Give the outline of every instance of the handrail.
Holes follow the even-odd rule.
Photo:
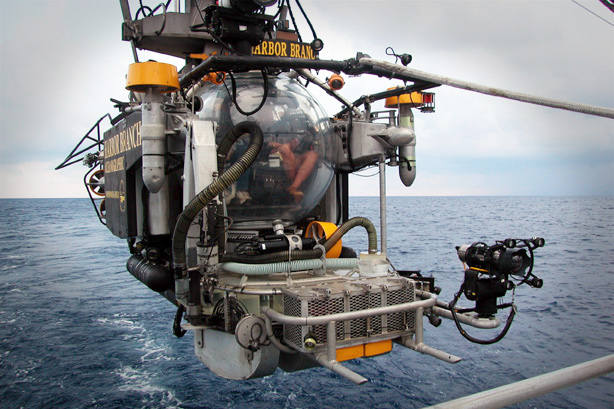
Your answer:
[[[371,317],[379,315],[391,314],[406,311],[415,310],[421,307],[425,308],[434,306],[437,300],[436,296],[429,293],[431,296],[429,299],[375,308],[318,316],[297,317],[285,315],[274,310],[268,307],[263,307],[261,311],[267,316],[273,320],[285,325],[299,325],[303,326],[318,325],[324,325],[332,321],[344,321]]]
[[[434,405],[423,409],[493,409],[507,406],[589,380],[609,373],[614,371],[614,354],[608,356],[572,366],[524,380],[446,402]]]

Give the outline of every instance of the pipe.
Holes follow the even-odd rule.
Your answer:
[[[457,314],[458,320],[463,323],[481,329],[492,329],[500,327],[500,320],[496,318],[492,319],[477,318],[462,314]],[[449,319],[454,319],[449,309],[449,304],[441,300],[437,299],[436,304],[432,310],[434,314]],[[431,294],[430,292],[415,289],[415,292],[418,297],[425,299],[430,298]]]
[[[263,134],[261,129],[255,122],[245,121],[236,125],[227,133],[222,141],[218,150],[218,159],[223,147],[228,150],[232,145],[228,140],[236,140],[244,134],[248,132],[251,136],[250,145],[236,163],[235,163],[216,180],[209,185],[198,194],[190,201],[181,214],[175,226],[172,243],[173,253],[173,266],[176,272],[181,270],[181,276],[185,276],[187,269],[186,254],[185,250],[187,233],[193,220],[208,203],[220,194],[240,177],[251,165],[258,155],[262,147],[263,141]],[[221,161],[225,162],[225,158],[226,154],[223,154],[224,159]]]
[[[476,328],[485,329],[492,329],[500,327],[500,320],[496,318],[494,319],[482,319],[469,316],[464,314],[458,313],[456,315],[458,320],[464,324],[472,326]],[[433,307],[433,311],[436,315],[441,316],[448,319],[453,319],[453,315],[449,310],[437,307]]]
[[[385,70],[389,70],[399,75],[405,75],[413,78],[414,83],[416,79],[480,93],[492,96],[500,97],[543,106],[609,118],[614,118],[614,109],[586,104],[576,103],[531,95],[469,82],[429,73],[387,62],[368,58],[360,58],[359,63],[365,65],[370,65],[375,68],[378,67]]]
[[[492,409],[504,407],[529,399],[583,382],[609,373],[614,371],[614,354],[608,356],[572,366],[524,380],[482,392],[435,405],[424,409]]]
[[[322,259],[309,259],[307,260],[295,260],[288,262],[271,263],[267,264],[251,264],[232,262],[224,262],[219,265],[223,270],[234,273],[246,275],[268,275],[278,273],[300,271],[317,269],[325,267]],[[345,259],[340,258],[336,259],[326,259],[326,269],[351,269],[357,266],[358,259],[352,258]]]
[[[401,345],[426,355],[429,355],[449,363],[457,363],[461,361],[461,358],[429,346],[425,345],[423,341],[423,314],[424,310],[423,307],[416,309],[415,324],[415,341],[410,337],[406,337],[402,339]]]
[[[331,249],[337,242],[344,235],[350,230],[355,227],[360,226],[364,227],[367,231],[368,237],[368,251],[371,255],[377,253],[377,232],[373,224],[369,219],[362,217],[355,217],[350,219],[344,223],[325,241],[324,246],[327,251]]]
[[[380,228],[381,252],[386,255],[387,249],[387,233],[386,206],[386,182],[385,163],[385,159],[382,154],[379,161],[379,187],[380,215]]]
[[[355,115],[360,116],[361,114],[360,110],[352,105],[353,104],[335,91],[331,89],[329,85],[325,83],[307,69],[301,68],[294,69],[300,76],[317,85],[327,93],[350,109],[352,109]]]
[[[368,382],[366,378],[347,368],[335,360],[329,360],[326,353],[321,353],[314,356],[315,360],[323,366],[342,376],[358,385]]]
[[[359,319],[413,310],[422,307],[424,308],[431,307],[436,303],[437,298],[433,295],[430,299],[405,303],[394,305],[354,311],[317,316],[310,316],[302,317],[288,316],[278,312],[268,307],[262,307],[261,311],[271,319],[285,325],[298,325],[302,326],[317,325],[324,325],[331,321],[343,321]]]
[[[271,319],[265,315],[262,315],[262,317],[265,321],[265,327],[266,333],[268,338],[274,346],[282,352],[290,354],[295,354],[299,352],[281,343],[274,334],[272,323]]]

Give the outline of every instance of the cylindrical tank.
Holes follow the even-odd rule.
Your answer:
[[[416,155],[415,151],[416,139],[414,132],[414,139],[409,143],[399,147],[399,176],[403,184],[408,187],[412,185],[416,177]],[[410,128],[413,132],[414,128],[414,116],[410,104],[400,104],[399,109],[399,121],[400,126]]]
[[[158,292],[163,292],[174,287],[174,282],[173,277],[170,271],[163,265],[151,263],[146,260],[140,255],[132,255],[128,260],[126,266],[128,271],[136,278],[152,290]]]

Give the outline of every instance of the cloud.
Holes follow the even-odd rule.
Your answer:
[[[0,164],[0,197],[5,198],[47,198],[51,197],[66,198],[88,197],[87,193],[83,184],[83,177],[87,169],[79,164],[57,171],[53,170],[57,163],[48,161],[24,161],[19,163],[7,164]]]
[[[324,59],[348,59],[359,50],[379,59],[395,60],[386,54],[386,47],[412,54],[414,68],[456,78],[537,95],[604,106],[614,107],[614,28],[571,2],[400,1],[360,1],[302,0],[303,5],[325,47],[320,57]],[[125,75],[133,57],[129,43],[121,41],[121,11],[117,2],[63,0],[0,2],[0,177],[1,195],[16,194],[8,181],[17,176],[34,183],[41,174],[59,184],[53,189],[44,189],[36,184],[20,186],[23,196],[78,194],[84,169],[62,189],[63,176],[48,172],[61,161],[96,120],[107,112],[116,113],[109,98],[126,100]],[[611,120],[523,104],[440,86],[436,91],[436,113],[428,114],[416,113],[418,179],[409,190],[396,185],[396,169],[389,167],[390,191],[399,194],[539,194],[545,185],[552,194],[612,194],[611,178],[606,178],[614,163],[614,128]],[[364,77],[347,79],[342,93],[350,100],[386,89],[401,82]],[[341,105],[310,86],[330,115],[338,111]],[[597,2],[580,2],[613,23],[614,15]],[[311,41],[311,33],[298,10],[294,11],[305,41]],[[140,51],[141,60],[152,58],[181,65],[178,60]],[[375,184],[362,180],[370,195],[377,192],[377,177]],[[132,0],[133,16],[139,2]],[[384,109],[382,104],[375,104],[373,109]],[[471,188],[466,180],[476,181]],[[39,167],[49,164],[48,171]]]

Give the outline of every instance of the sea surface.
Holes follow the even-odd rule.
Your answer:
[[[545,237],[546,246],[537,250],[534,273],[545,281],[542,289],[519,287],[514,298],[519,311],[506,338],[488,347],[470,343],[459,334],[453,322],[446,320],[438,329],[425,322],[425,344],[464,358],[455,366],[398,346],[386,356],[347,362],[348,367],[371,380],[359,387],[321,367],[292,374],[279,371],[267,378],[234,382],[216,377],[194,356],[191,333],[178,340],[170,333],[175,309],[170,303],[135,280],[124,268],[129,252],[125,242],[112,236],[99,222],[88,199],[0,199],[0,408],[420,408],[524,379],[614,353],[614,197],[392,197],[388,199],[388,255],[397,269],[421,270],[423,274],[435,276],[443,300],[450,301],[462,282],[463,269],[453,247],[478,241],[490,243],[509,237]],[[614,408],[614,374],[608,375],[513,406],[517,408]],[[378,197],[353,197],[350,216],[366,216],[379,225]],[[343,242],[357,250],[367,250],[365,229],[356,228],[345,237]]]

